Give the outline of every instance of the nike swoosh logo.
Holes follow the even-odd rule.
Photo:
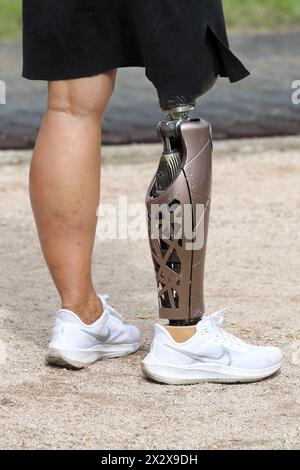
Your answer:
[[[86,330],[81,328],[80,330],[92,337],[101,342],[104,342],[108,340],[110,336],[111,332],[109,328],[107,330],[107,334],[103,335],[95,333],[96,332],[88,331]]]
[[[165,346],[190,358],[194,360],[204,362],[203,359],[208,359],[220,361],[222,359],[226,357],[228,361],[228,363],[224,365],[230,366],[232,364],[232,360],[231,355],[228,349],[222,345],[220,345],[221,351],[219,355],[207,353],[195,353],[188,351],[180,349],[175,346],[165,344]]]

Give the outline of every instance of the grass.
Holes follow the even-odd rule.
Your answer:
[[[0,0],[0,39],[9,40],[13,40],[19,38],[22,24],[21,5],[22,4],[21,0]]]
[[[231,28],[240,30],[257,29],[271,29],[269,30],[288,29],[291,27],[300,26],[300,0],[223,0],[224,7],[228,26]]]
[[[300,26],[300,0],[223,0],[228,26],[232,29],[240,30],[267,29],[273,30]],[[12,40],[20,38],[22,20],[21,9],[22,0],[0,0],[0,40]]]

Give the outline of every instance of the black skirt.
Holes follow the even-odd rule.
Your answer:
[[[185,94],[194,95],[198,92],[202,74],[202,60],[205,41],[209,40],[218,59],[218,74],[234,82],[242,79],[250,74],[229,48],[221,0],[23,0],[23,77],[35,80],[63,80],[91,76],[119,67],[136,66],[145,67],[146,75],[158,90],[167,94]]]

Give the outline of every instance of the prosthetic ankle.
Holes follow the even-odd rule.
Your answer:
[[[160,318],[169,319],[169,326],[189,326],[197,324],[204,313],[204,272],[210,209],[212,165],[212,141],[210,124],[199,118],[190,118],[189,114],[195,106],[197,96],[172,96],[159,92],[160,106],[167,114],[167,119],[158,124],[158,132],[163,144],[163,151],[157,171],[151,183],[146,196],[146,204],[148,216],[148,230],[150,246],[157,282]],[[200,94],[207,92],[215,83],[217,78],[213,66],[213,59],[208,64],[207,71]]]

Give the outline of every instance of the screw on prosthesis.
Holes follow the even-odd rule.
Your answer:
[[[188,119],[190,113],[195,107],[197,96],[175,95],[171,95],[159,94],[160,106],[163,112],[166,112],[169,118],[175,120]]]

